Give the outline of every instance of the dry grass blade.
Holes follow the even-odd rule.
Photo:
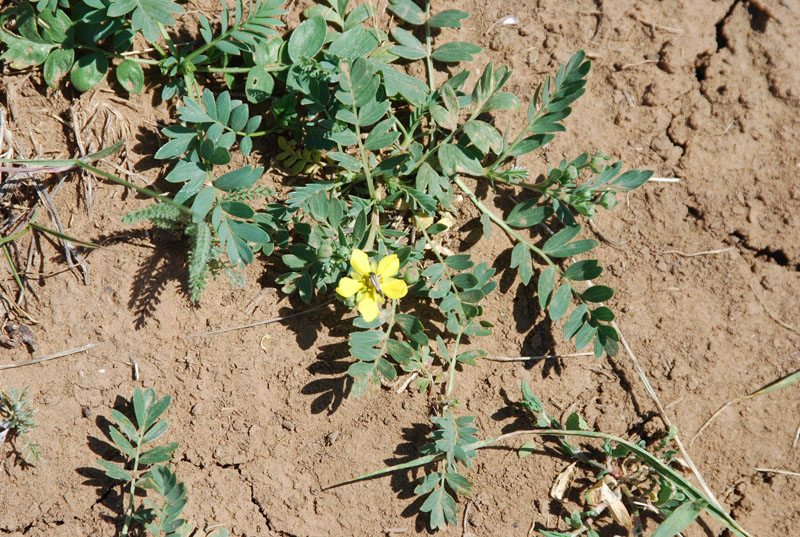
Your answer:
[[[193,334],[188,337],[196,337],[209,336],[244,329],[282,321],[291,318],[322,309],[335,300],[336,299],[331,299],[320,305],[306,310],[285,316],[269,319],[235,327],[228,328]]]
[[[583,352],[581,353],[576,353],[556,355],[527,356],[513,357],[507,357],[495,356],[482,358],[485,360],[501,362],[533,361],[571,357],[590,356],[594,356],[594,352]]]
[[[693,257],[697,256],[718,254],[727,252],[736,249],[735,245],[727,248],[721,249],[703,251],[692,253],[686,253],[679,250],[669,250],[657,252],[660,255],[670,254],[674,254],[683,256],[688,257]]]
[[[781,326],[794,333],[800,336],[800,330],[793,326],[786,323],[780,319],[769,309],[764,301],[761,297],[756,291],[751,282],[750,287],[757,299],[764,309],[770,318]]]
[[[756,468],[756,471],[764,473],[773,473],[797,477],[800,477],[800,473],[776,469],[762,468]]]
[[[726,409],[734,404],[747,400],[760,395],[764,395],[773,391],[792,385],[800,380],[800,369],[771,383],[752,393],[729,401],[722,405],[700,428],[690,441],[689,444],[691,446],[698,436]]]
[[[20,362],[4,365],[0,365],[0,370],[16,368],[43,362],[64,357],[81,352],[86,351],[94,347],[98,346],[98,344],[87,344],[87,345],[77,348],[70,349],[42,357]]]

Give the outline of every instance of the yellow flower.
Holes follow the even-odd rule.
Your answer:
[[[384,298],[399,299],[407,294],[407,286],[404,281],[393,277],[399,270],[399,258],[394,254],[384,257],[377,265],[370,261],[366,253],[358,249],[354,249],[351,255],[350,262],[353,269],[352,277],[342,277],[335,292],[347,299],[355,294],[359,312],[366,322],[370,322],[378,316],[379,312],[378,304],[383,302]]]

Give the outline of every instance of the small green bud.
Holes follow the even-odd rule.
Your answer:
[[[404,275],[404,279],[407,284],[412,285],[418,282],[420,278],[420,273],[418,267],[412,266],[406,270]]]
[[[578,176],[578,172],[575,166],[574,165],[570,165],[566,170],[566,176],[569,180],[570,182],[576,180]]]
[[[611,209],[617,205],[616,197],[614,192],[605,192],[597,203],[606,209]]]

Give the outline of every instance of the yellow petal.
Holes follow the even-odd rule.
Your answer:
[[[354,249],[351,254],[350,263],[352,267],[358,274],[363,276],[368,275],[371,271],[371,267],[369,259],[366,253],[359,249]]]
[[[381,281],[381,287],[383,292],[388,298],[395,299],[399,299],[405,296],[408,290],[406,284],[402,279],[390,278]]]
[[[371,322],[378,316],[379,312],[378,306],[374,298],[368,294],[358,302],[358,310],[365,322]]]
[[[377,275],[383,279],[390,278],[399,272],[399,260],[397,255],[393,254],[383,258],[379,263],[377,269]]]
[[[343,297],[348,298],[356,294],[360,290],[364,289],[363,283],[357,280],[347,277],[343,277],[339,282],[336,292]]]

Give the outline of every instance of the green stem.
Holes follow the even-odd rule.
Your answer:
[[[495,223],[499,226],[510,236],[523,244],[529,249],[535,253],[551,267],[555,270],[559,277],[569,285],[574,295],[585,305],[589,308],[589,304],[582,298],[582,293],[575,285],[572,280],[566,278],[563,271],[553,262],[545,252],[527,240],[520,234],[508,225],[503,219],[496,215],[478,199],[474,192],[464,183],[458,175],[455,175],[453,180],[479,210],[485,214]]]
[[[429,83],[429,87],[432,92],[435,90],[434,70],[432,60],[432,42],[431,37],[430,28],[426,23],[425,27],[426,35],[426,59]],[[426,20],[430,18],[430,0],[426,4]]]
[[[144,433],[143,430],[139,437],[138,435],[133,467],[131,473],[132,478],[130,482],[129,495],[129,502],[125,514],[125,518],[122,530],[121,531],[121,537],[127,537],[135,506],[134,502],[135,496],[135,487],[137,479],[137,475],[140,455],[141,446],[143,442],[142,437]]]
[[[168,204],[176,208],[185,214],[193,218],[195,213],[189,208],[146,187],[141,187],[116,176],[112,174],[99,169],[85,162],[79,160],[74,163],[80,167],[84,168],[93,173],[126,187],[134,189],[138,192]]]
[[[448,378],[445,399],[449,401],[454,385],[455,373],[456,369],[458,350],[461,338],[463,334],[463,327],[460,327],[458,334],[457,334],[453,350],[450,359],[450,363],[448,373]]]
[[[242,73],[249,73],[254,67],[221,67],[199,66],[194,69],[198,72],[223,73],[229,73],[233,74]],[[286,70],[286,66],[279,64],[268,64],[260,67],[269,72],[276,72]]]

